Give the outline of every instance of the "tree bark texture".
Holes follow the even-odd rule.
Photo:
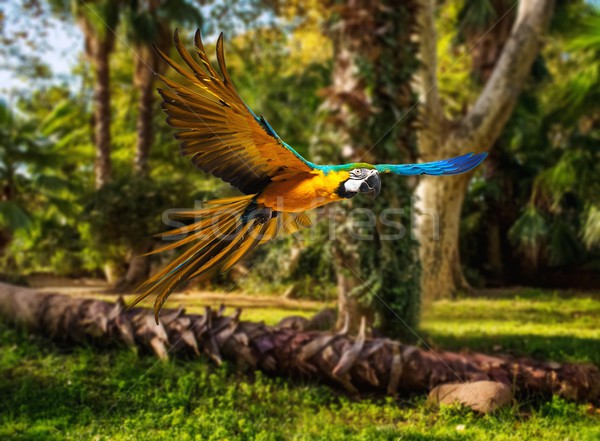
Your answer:
[[[423,177],[416,190],[416,206],[417,214],[415,227],[419,230],[420,255],[422,266],[421,284],[423,303],[426,304],[437,298],[450,296],[456,289],[468,289],[468,284],[462,275],[458,245],[460,225],[461,210],[470,176],[465,174],[441,178],[435,177]],[[450,287],[453,291],[447,291]]]
[[[148,173],[148,159],[154,136],[152,124],[153,112],[153,105],[155,100],[154,91],[154,75],[146,65],[143,59],[136,60],[136,77],[135,82],[139,90],[138,114],[137,119],[137,140],[135,150],[134,165],[134,169],[137,174],[145,177]]]
[[[345,38],[344,31],[344,26],[339,24],[334,34],[335,55],[332,76],[332,83],[328,88],[324,107],[330,116],[332,125],[336,134],[336,141],[340,143],[343,155],[354,160],[359,158],[359,138],[354,132],[357,128],[353,123],[356,118],[356,114],[362,111],[363,115],[371,112],[371,102],[364,89],[365,85],[359,76],[356,51],[352,51],[351,38]],[[359,253],[351,235],[352,225],[348,220],[348,210],[330,210],[331,216],[330,221],[335,223],[336,230],[336,236],[332,246],[337,282],[339,319],[337,325],[340,329],[343,325],[341,317],[348,318],[350,325],[351,331],[356,332],[360,323],[361,313],[365,308],[365,301],[361,301],[356,295],[356,288],[365,283],[356,276],[361,272],[359,266]]]
[[[134,81],[139,90],[137,124],[137,140],[133,167],[135,172],[140,176],[147,176],[149,171],[148,166],[149,155],[154,139],[153,122],[155,95],[154,85],[156,78],[156,74],[163,74],[167,66],[150,43],[136,45],[136,51]],[[159,23],[156,35],[152,42],[165,53],[169,52],[171,40],[171,32],[168,25]],[[153,11],[157,8],[159,4],[152,4]]]
[[[334,51],[331,85],[321,92],[323,96],[324,128],[318,138],[317,155],[329,152],[336,152],[334,157],[318,158],[328,162],[374,162],[389,163],[406,161],[413,149],[415,142],[411,118],[396,119],[413,105],[415,98],[411,88],[411,82],[418,63],[416,59],[417,48],[413,41],[415,1],[399,3],[387,0],[352,0],[343,2],[332,2],[331,9],[337,17],[330,22],[327,30],[332,39]],[[414,327],[418,321],[419,299],[419,267],[416,241],[400,234],[398,240],[386,240],[387,235],[396,233],[387,230],[380,217],[386,208],[399,211],[410,204],[411,190],[404,180],[390,180],[384,187],[377,201],[371,202],[359,196],[329,211],[331,224],[335,230],[335,238],[329,238],[337,277],[339,316],[338,327],[342,326],[344,318],[349,317],[350,331],[357,332],[362,317],[366,317],[369,324],[377,326],[389,335],[410,337],[407,327]],[[409,216],[403,212],[393,219],[403,227],[409,222]],[[367,216],[370,224],[363,230],[358,226]]]
[[[431,0],[421,0],[419,10],[420,38],[422,50],[421,59],[422,63],[417,82],[421,96],[419,144],[420,156],[423,161],[430,161],[462,154],[489,150],[497,139],[513,111],[518,97],[524,86],[532,65],[542,45],[542,38],[550,20],[554,7],[554,0],[523,0],[519,2],[517,14],[510,34],[499,58],[481,94],[465,117],[457,121],[448,121],[444,118],[437,88],[436,60],[433,42],[435,38],[435,3]],[[450,297],[459,289],[469,288],[461,270],[458,244],[460,215],[470,175],[454,177],[423,177],[419,182],[416,194],[421,199],[417,202],[419,211],[415,231],[420,243],[420,256],[423,269],[421,279],[422,295],[424,302],[443,297]]]
[[[85,16],[81,16],[77,21],[84,35],[86,55],[93,67],[95,76],[94,91],[94,140],[96,149],[94,169],[95,173],[95,185],[98,190],[110,180],[112,169],[111,156],[111,116],[110,71],[109,57],[114,47],[114,35],[112,31],[98,32]]]
[[[95,169],[95,180],[96,188],[100,188],[109,181],[112,170],[111,157],[111,138],[110,127],[111,123],[110,94],[110,80],[109,53],[107,49],[104,45],[99,45],[101,46],[95,54],[95,69],[96,73],[95,92],[95,136],[96,146]]]
[[[152,242],[148,239],[142,241],[138,246],[130,250],[128,254],[127,267],[124,273],[119,277],[109,281],[117,292],[127,292],[132,290],[150,275],[150,258],[145,254],[152,250]]]
[[[336,333],[297,330],[284,327],[275,327],[240,320],[240,309],[230,316],[224,316],[221,309],[217,311],[207,308],[205,314],[185,314],[183,310],[164,311],[157,326],[150,310],[141,308],[125,311],[122,300],[115,303],[51,294],[0,283],[0,317],[20,324],[54,339],[76,343],[90,342],[103,345],[122,344],[150,351],[163,358],[173,355],[199,356],[203,353],[219,365],[224,359],[246,368],[259,369],[271,374],[297,378],[307,378],[341,385],[351,394],[363,393],[389,395],[426,392],[439,384],[469,382],[484,380],[500,381],[513,387],[517,395],[542,394],[548,397],[555,393],[570,400],[597,402],[600,398],[600,369],[590,365],[548,363],[529,359],[506,358],[475,353],[467,354],[425,350],[388,339],[366,338],[364,319],[357,337],[349,336],[346,328]]]

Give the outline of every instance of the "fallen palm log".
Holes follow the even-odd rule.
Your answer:
[[[336,333],[304,331],[286,327],[273,327],[260,323],[240,321],[241,310],[229,316],[223,315],[223,308],[215,311],[207,307],[205,314],[185,314],[183,309],[164,311],[157,326],[150,309],[138,308],[126,311],[122,300],[115,303],[38,292],[30,289],[0,283],[0,317],[22,324],[30,329],[55,339],[73,342],[93,341],[97,344],[121,344],[150,350],[162,358],[177,354],[196,356],[204,354],[218,364],[225,359],[237,364],[283,376],[312,378],[340,384],[350,393],[374,393],[394,395],[409,392],[426,392],[441,384],[491,380],[511,386],[518,395],[530,394],[557,395],[576,401],[598,402],[600,398],[600,370],[593,365],[563,364],[480,354],[425,350],[388,339],[366,337],[363,322],[358,337],[350,337],[344,329]]]

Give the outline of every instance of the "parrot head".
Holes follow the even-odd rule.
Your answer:
[[[374,169],[364,168],[355,168],[349,171],[349,177],[346,181],[341,182],[337,190],[338,195],[344,198],[351,198],[355,196],[359,193],[365,193],[370,195],[372,199],[375,199],[378,195],[381,189],[381,181],[378,171]]]

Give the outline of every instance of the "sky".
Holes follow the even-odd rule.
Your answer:
[[[27,32],[32,40],[37,42],[35,49],[20,45],[22,52],[27,55],[35,55],[50,68],[52,75],[50,79],[46,80],[33,79],[25,73],[20,73],[16,70],[20,64],[18,58],[9,56],[7,60],[0,60],[0,99],[11,101],[11,94],[24,94],[43,85],[67,83],[73,88],[78,88],[79,77],[71,75],[73,69],[81,59],[83,51],[83,35],[77,25],[71,21],[62,21],[52,17],[45,1],[40,0],[47,22],[45,29],[48,34],[47,38],[36,37],[36,26],[40,26],[40,20],[22,13],[23,5],[31,0],[0,0],[0,13],[4,18],[0,25],[4,24],[3,34],[10,36],[17,32]],[[211,8],[221,5],[218,0],[214,3],[200,7],[201,14],[206,17],[210,16]],[[264,14],[255,21],[254,25],[261,25],[269,22],[269,14]],[[240,10],[246,7],[244,2],[238,2],[235,7]],[[234,21],[236,30],[245,26]],[[216,39],[217,33],[213,34],[204,37]],[[123,44],[118,34],[116,44]]]
[[[7,0],[0,2],[0,10],[4,17],[5,35],[11,35],[17,32],[27,32],[38,44],[33,48],[26,46],[21,46],[22,53],[26,55],[37,55],[41,61],[49,66],[52,72],[52,78],[49,82],[60,83],[76,81],[71,74],[73,67],[79,62],[83,49],[83,41],[81,33],[78,28],[71,23],[67,23],[54,18],[48,18],[45,28],[48,34],[48,38],[37,38],[33,36],[39,31],[35,27],[40,25],[40,20],[35,20],[20,13],[22,0]],[[26,75],[22,75],[17,69],[18,61],[15,57],[10,57],[0,61],[0,97],[8,98],[11,91],[15,89],[25,93],[32,86],[32,82]]]

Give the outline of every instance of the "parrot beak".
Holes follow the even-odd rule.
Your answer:
[[[381,182],[379,174],[376,170],[371,170],[370,174],[365,179],[361,185],[360,188],[361,193],[366,193],[370,195],[371,199],[375,199],[379,195],[381,188]]]

